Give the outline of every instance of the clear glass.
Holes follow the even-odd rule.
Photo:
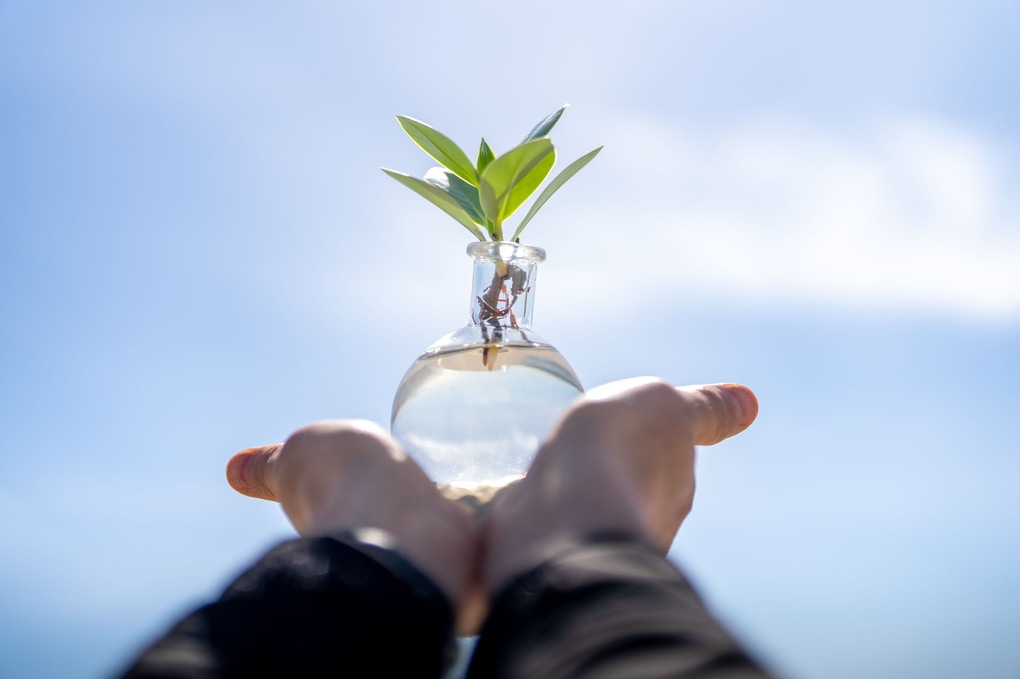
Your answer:
[[[565,409],[584,389],[565,357],[531,329],[537,267],[546,258],[542,248],[505,242],[478,242],[466,248],[473,263],[469,324],[437,340],[414,361],[402,380],[393,402],[391,433],[446,495],[480,510],[501,489],[524,475],[542,440]]]

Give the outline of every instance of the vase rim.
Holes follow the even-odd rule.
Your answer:
[[[542,263],[546,258],[546,251],[540,247],[505,241],[480,241],[469,244],[466,249],[467,254],[475,259],[523,260],[532,263]]]

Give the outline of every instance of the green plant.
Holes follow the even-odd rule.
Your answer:
[[[430,201],[452,217],[480,240],[503,241],[503,224],[542,184],[555,163],[556,153],[553,143],[547,136],[565,109],[564,105],[535,126],[518,146],[497,157],[483,138],[474,165],[462,150],[449,138],[423,122],[403,116],[397,116],[399,123],[412,140],[442,166],[430,169],[421,179],[402,173],[382,168],[384,172]],[[537,212],[560,187],[599,153],[601,146],[574,161],[545,186],[509,240],[517,241],[521,233]]]

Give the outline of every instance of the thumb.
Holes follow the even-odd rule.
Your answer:
[[[277,501],[277,487],[275,475],[276,460],[283,444],[273,444],[265,446],[250,448],[237,453],[227,462],[226,473],[228,482],[233,489],[244,495],[260,499]]]
[[[691,428],[694,444],[703,446],[712,445],[743,431],[754,421],[758,413],[758,401],[753,392],[745,386],[736,384],[715,384],[678,388],[679,392],[687,407],[688,424]]]

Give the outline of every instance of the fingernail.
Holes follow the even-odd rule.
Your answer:
[[[248,467],[254,457],[253,452],[256,448],[249,448],[234,455],[228,463],[227,472],[228,481],[232,487],[242,492],[251,490],[251,485],[248,481]]]
[[[730,398],[736,409],[736,421],[741,430],[745,429],[755,420],[758,410],[758,403],[756,398],[751,390],[743,386],[735,384],[726,384],[721,386]]]

